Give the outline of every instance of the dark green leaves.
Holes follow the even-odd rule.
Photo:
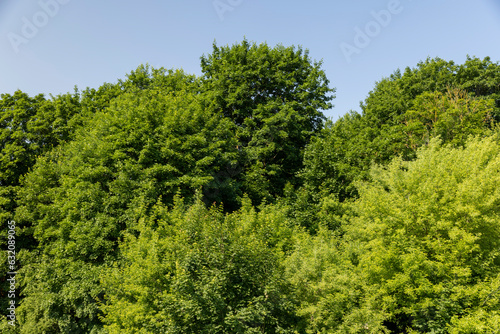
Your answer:
[[[329,82],[321,68],[321,63],[314,62],[309,58],[308,53],[300,48],[278,46],[271,48],[266,44],[256,45],[245,40],[238,45],[219,47],[214,44],[213,53],[202,57],[201,62],[203,74],[202,81],[205,103],[212,109],[220,112],[235,124],[235,133],[240,151],[239,163],[243,172],[238,177],[242,184],[242,190],[257,204],[264,200],[273,201],[277,195],[281,195],[287,181],[296,183],[295,174],[301,167],[303,149],[313,134],[321,128],[324,117],[320,111],[331,107],[330,100],[334,97],[330,95],[334,90],[328,87]]]

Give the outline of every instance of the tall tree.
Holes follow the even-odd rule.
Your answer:
[[[122,93],[106,110],[98,112],[77,134],[74,140],[40,159],[33,171],[26,176],[20,195],[20,204],[16,216],[19,225],[31,229],[38,245],[36,250],[26,252],[23,258],[24,298],[19,311],[23,332],[45,331],[56,332],[100,331],[98,300],[104,295],[99,282],[99,273],[118,256],[117,244],[123,230],[133,227],[141,215],[146,214],[159,199],[166,205],[171,204],[176,193],[189,198],[198,189],[211,183],[215,169],[223,168],[235,158],[236,144],[229,129],[230,121],[202,110],[195,96],[186,93],[176,96],[153,89]]]
[[[321,110],[330,109],[333,89],[328,87],[329,82],[321,66],[321,62],[313,62],[309,57],[308,51],[301,48],[278,46],[271,48],[266,44],[256,45],[245,40],[238,45],[219,47],[214,44],[212,53],[201,58],[202,76],[202,88],[207,107],[220,112],[235,124],[235,135],[238,140],[237,146],[240,151],[239,173],[238,178],[242,184],[242,192],[246,192],[257,205],[264,199],[271,200],[282,193],[287,181],[294,182],[296,172],[300,169],[304,147],[308,143],[311,136],[321,128],[324,117]]]
[[[303,169],[301,173],[305,188],[311,197],[322,198],[325,193],[333,194],[341,201],[358,196],[352,181],[368,179],[371,164],[385,164],[395,156],[401,156],[406,160],[414,159],[417,148],[427,143],[431,137],[440,136],[444,142],[458,145],[463,144],[469,135],[486,134],[495,124],[500,111],[498,101],[500,90],[500,65],[486,59],[469,58],[462,66],[437,58],[420,62],[416,68],[408,68],[402,73],[398,71],[377,83],[361,106],[364,111],[360,114],[353,112],[334,122],[328,123],[326,128],[318,134],[306,150]]]
[[[0,101],[0,223],[3,231],[7,231],[7,222],[13,219],[15,210],[17,206],[17,195],[21,187],[21,178],[34,167],[37,157],[72,139],[75,129],[82,124],[83,119],[80,107],[80,97],[79,93],[60,95],[47,100],[41,93],[33,98],[18,90],[12,95],[2,93]],[[17,226],[16,233],[16,250],[35,247],[36,243],[33,239],[30,231]],[[4,275],[11,270],[7,270],[6,252],[0,254],[2,276],[0,278],[0,294],[5,296],[9,286]],[[1,314],[5,316],[7,297],[0,300]],[[7,235],[5,232],[0,239],[0,248],[5,249]]]

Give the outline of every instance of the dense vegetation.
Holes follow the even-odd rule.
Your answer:
[[[333,92],[319,62],[311,60],[306,49],[258,44],[245,41],[232,46],[214,46],[212,53],[201,57],[202,76],[198,77],[179,71],[141,66],[116,83],[54,97],[2,94],[0,102],[0,217],[3,231],[0,245],[6,250],[8,221],[15,220],[18,273],[16,327],[7,324],[8,267],[5,252],[1,252],[2,333],[496,333],[500,327],[500,129],[500,65],[488,59],[468,58],[464,64],[432,58],[378,81],[361,106],[362,113],[351,112],[336,121],[326,119],[322,112],[332,107]]]

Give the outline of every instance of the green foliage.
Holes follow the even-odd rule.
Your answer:
[[[433,138],[428,147],[419,150],[415,161],[405,162],[399,158],[395,159],[386,167],[372,168],[372,181],[359,184],[359,199],[351,205],[353,211],[347,216],[342,228],[342,237],[325,237],[323,232],[289,258],[290,276],[295,286],[302,287],[303,302],[300,313],[309,314],[311,332],[321,331],[337,333],[388,332],[448,333],[483,332],[498,323],[499,301],[498,291],[500,274],[500,227],[498,214],[500,207],[500,144],[497,137],[468,139],[464,148],[441,145]]]
[[[2,94],[0,101],[0,218],[2,231],[7,231],[7,222],[12,219],[17,206],[16,199],[20,186],[20,180],[34,165],[37,157],[49,151],[55,147],[71,139],[76,128],[80,126],[82,118],[78,93],[61,95],[48,100],[42,95],[38,95],[32,98],[18,90],[13,95]],[[7,267],[7,254],[3,250],[0,257],[2,275],[0,279],[1,283],[0,294],[5,296],[8,290],[5,274],[9,271]],[[21,230],[17,229],[16,245],[17,249],[33,247],[33,241],[30,235],[23,235]],[[4,316],[7,306],[8,298],[2,298],[0,305]],[[7,233],[2,233],[0,247],[5,250]]]
[[[445,142],[454,145],[463,145],[468,136],[484,134],[486,129],[492,127],[493,121],[494,100],[490,99],[479,99],[470,97],[466,92],[458,89],[449,90],[444,94],[440,92],[429,93],[427,92],[420,95],[415,99],[415,105],[413,110],[407,111],[404,131],[408,137],[408,146],[415,149],[423,144],[428,144],[429,138],[438,136]]]
[[[14,95],[2,94],[0,106],[0,184],[3,189],[10,186],[17,186],[21,176],[28,172],[35,162],[36,156],[40,155],[58,145],[71,139],[74,131],[77,127],[80,111],[79,94],[72,95],[68,94],[59,96],[47,101],[42,94],[32,98],[20,91],[16,91]]]
[[[105,112],[98,112],[70,143],[40,160],[33,172],[27,176],[20,194],[20,204],[16,218],[20,226],[32,232],[38,244],[39,251],[27,253],[23,258],[25,266],[23,270],[25,298],[20,309],[26,332],[43,323],[47,324],[44,330],[65,332],[76,330],[72,326],[84,331],[98,330],[100,324],[96,301],[104,292],[99,285],[97,273],[116,257],[118,240],[123,230],[135,227],[138,216],[148,212],[160,197],[167,204],[171,204],[175,193],[190,197],[200,187],[209,186],[215,172],[231,163],[234,147],[226,120],[201,110],[195,98],[187,93],[182,96],[161,95],[155,91],[145,90],[121,95]],[[73,265],[86,270],[74,272]],[[54,279],[54,284],[46,284]],[[88,289],[83,288],[83,281]]]
[[[236,125],[235,133],[240,151],[239,165],[241,169],[238,178],[242,184],[242,190],[257,204],[264,200],[271,201],[278,195],[282,195],[286,182],[295,182],[295,174],[301,167],[303,149],[313,134],[322,127],[323,115],[321,111],[331,107],[330,100],[334,97],[329,94],[335,91],[328,87],[329,83],[321,67],[321,62],[312,62],[307,53],[300,48],[278,46],[271,48],[266,44],[251,44],[245,40],[241,43],[232,46],[219,47],[214,44],[212,54],[201,57],[203,95],[209,108],[219,111]]]
[[[107,301],[104,306],[106,329],[112,333],[291,333],[298,319],[294,314],[295,303],[289,294],[290,286],[284,281],[281,261],[285,242],[292,237],[292,230],[286,226],[283,214],[265,210],[257,214],[248,199],[241,210],[225,217],[219,208],[206,209],[199,200],[192,206],[187,206],[179,199],[173,210],[167,211],[160,204],[152,217],[142,220],[139,237],[128,233],[122,247],[123,264],[110,269],[103,277]]]
[[[489,59],[468,58],[464,64],[459,65],[436,58],[419,63],[416,68],[406,68],[403,74],[398,70],[391,77],[380,80],[361,105],[363,113],[359,114],[353,112],[344,116],[334,123],[330,121],[325,128],[307,148],[304,157],[304,167],[301,174],[305,190],[312,199],[311,204],[318,203],[325,193],[334,195],[342,202],[358,195],[353,181],[369,179],[369,170],[372,164],[387,164],[394,156],[400,156],[407,160],[414,159],[417,148],[427,144],[431,138],[438,136],[446,143],[462,146],[469,135],[487,135],[498,117],[499,113],[498,102],[500,91],[498,84],[500,77],[500,66]]]
[[[325,121],[321,110],[331,108],[332,90],[319,62],[313,62],[302,48],[251,44],[247,40],[232,46],[214,47],[211,54],[201,57],[202,77],[143,64],[116,83],[47,99],[42,95],[31,97],[21,92],[0,97],[0,217],[3,225],[15,218],[18,264],[17,328],[12,328],[6,323],[4,298],[0,332],[25,333],[494,333],[500,326],[500,154],[499,63],[469,57],[463,65],[433,58],[379,81],[361,106],[364,113],[350,112],[335,122]],[[6,293],[6,277],[0,277],[0,295]],[[0,268],[6,273],[6,254],[2,251]]]
[[[345,115],[336,122],[327,122],[325,127],[319,135],[314,138],[305,151],[304,160],[304,169],[299,173],[304,183],[304,189],[317,201],[329,194],[334,194],[342,201],[354,197],[357,192],[353,182],[358,179],[363,172],[368,172],[373,155],[373,151],[363,152],[370,143],[368,138],[373,129],[364,127],[362,116],[356,113],[351,113]],[[351,140],[355,134],[357,136],[356,140]]]
[[[469,140],[464,149],[440,147],[434,139],[425,150],[421,150],[415,163],[407,163],[397,160],[390,164],[387,171],[375,170],[374,184],[362,186],[360,200],[356,205],[358,217],[353,222],[350,233],[353,237],[361,241],[365,250],[359,253],[359,266],[364,269],[368,283],[377,287],[372,296],[373,304],[391,315],[387,319],[387,326],[396,326],[400,330],[411,328],[420,332],[447,332],[446,327],[453,316],[459,318],[482,306],[484,293],[491,291],[490,283],[499,273],[500,255],[499,251],[500,230],[498,222],[498,212],[500,201],[498,168],[500,163],[500,147],[496,138]]]
[[[494,102],[499,98],[500,88],[496,83],[500,78],[500,67],[498,63],[492,63],[488,57],[483,60],[476,58],[468,58],[464,64],[458,65],[451,61],[447,61],[437,58],[427,60],[418,64],[416,68],[406,68],[403,74],[397,71],[391,76],[380,81],[361,105],[366,126],[376,129],[371,137],[375,154],[374,163],[386,163],[398,154],[406,158],[413,158],[415,149],[419,146],[417,142],[413,141],[408,142],[408,132],[406,128],[408,120],[414,119],[415,111],[421,116],[425,113],[434,114],[426,119],[434,122],[427,122],[428,130],[433,132],[431,128],[437,127],[432,134],[441,135],[445,143],[449,140],[453,140],[454,136],[446,135],[444,131],[458,132],[463,131],[462,142],[466,139],[469,134],[476,134],[491,127],[493,120],[500,111]],[[478,121],[474,118],[462,117],[472,114],[485,122]],[[487,115],[482,111],[487,108]],[[479,100],[485,100],[483,105]],[[481,118],[488,115],[487,119]]]
[[[128,74],[126,80],[119,80],[119,87],[126,92],[134,92],[138,90],[153,90],[160,91],[164,94],[182,94],[189,91],[189,92],[194,93],[199,92],[200,87],[196,76],[187,74],[182,70],[178,70],[161,68],[157,69],[153,68],[148,65],[140,65],[137,69]]]

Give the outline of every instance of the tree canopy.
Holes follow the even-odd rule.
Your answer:
[[[361,104],[362,113],[351,111],[337,120],[327,120],[322,111],[331,108],[334,94],[320,61],[313,61],[304,48],[245,41],[229,46],[213,45],[212,52],[201,57],[201,76],[142,64],[119,81],[58,96],[30,96],[20,91],[0,97],[0,215],[4,232],[12,219],[16,225],[16,327],[7,322],[9,299],[1,298],[0,333],[454,333],[493,333],[500,328],[500,108],[500,64],[469,56],[463,65],[435,57],[381,79]],[[9,290],[7,252],[2,252],[0,294],[5,297]],[[5,232],[0,243],[5,250],[10,240]]]
[[[469,136],[486,134],[498,120],[500,109],[500,66],[487,58],[483,60],[469,57],[465,63],[460,65],[437,58],[420,62],[416,68],[408,68],[402,73],[398,69],[390,76],[379,81],[362,104],[362,113],[350,112],[335,122],[328,122],[325,128],[306,149],[302,174],[305,187],[313,195],[324,191],[336,194],[340,201],[354,197],[358,194],[353,184],[354,180],[367,179],[372,163],[385,164],[395,156],[401,155],[405,160],[414,159],[416,150],[429,142],[430,138],[438,136],[446,143],[462,145]]]
[[[324,229],[316,236],[305,240],[288,259],[288,276],[299,289],[302,303],[298,313],[309,315],[312,332],[320,332],[327,327],[330,333],[360,333],[364,332],[391,333],[491,333],[500,327],[499,289],[500,285],[499,221],[498,216],[500,200],[499,186],[500,146],[498,134],[484,138],[470,138],[463,148],[444,145],[437,139],[432,139],[429,145],[418,150],[416,160],[408,162],[396,157],[386,166],[371,168],[371,181],[358,183],[359,199],[349,204],[351,213],[346,217],[338,234]]]
[[[271,48],[266,44],[256,45],[245,40],[241,43],[232,46],[219,47],[214,44],[212,54],[201,57],[201,65],[203,74],[201,78],[209,108],[219,111],[234,123],[238,147],[241,151],[239,162],[242,172],[238,178],[241,182],[243,192],[248,194],[257,205],[264,199],[269,201],[282,194],[285,184],[289,182],[296,183],[296,173],[301,167],[304,148],[314,133],[321,129],[325,117],[320,111],[330,109],[334,90],[328,86],[329,82],[321,66],[321,62],[314,62],[309,58],[308,51],[301,48],[278,46]]]

